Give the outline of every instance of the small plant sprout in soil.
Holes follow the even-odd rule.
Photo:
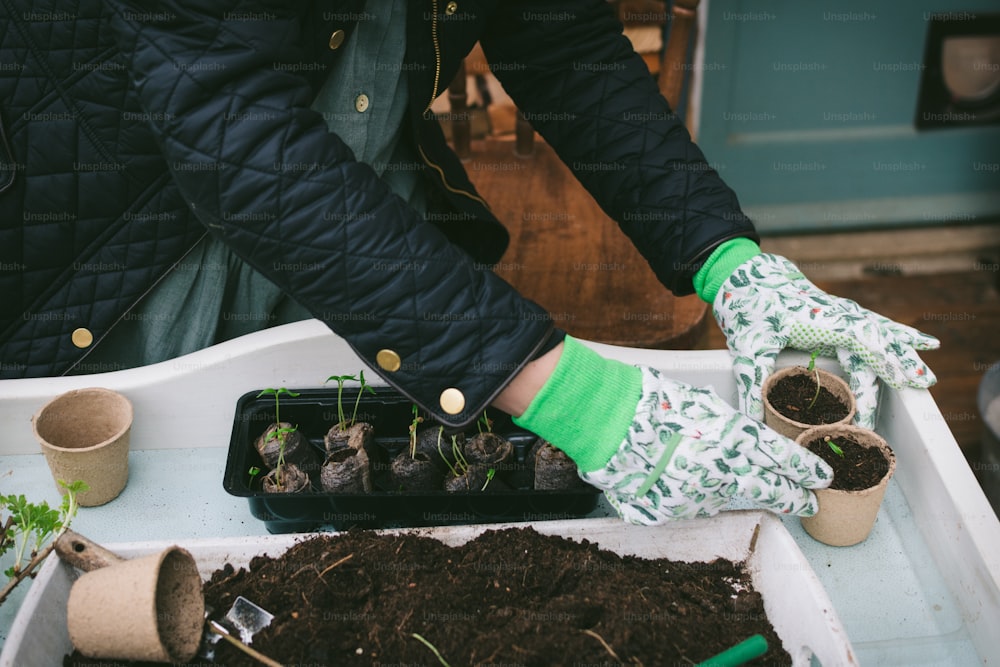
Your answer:
[[[359,450],[366,447],[374,436],[374,429],[371,424],[357,421],[358,411],[362,397],[366,392],[374,396],[375,390],[367,384],[362,370],[358,375],[348,375],[330,376],[325,382],[336,381],[338,385],[337,400],[338,422],[329,428],[324,438],[324,443],[328,459],[341,450],[348,449]],[[346,381],[359,381],[359,386],[353,410],[349,418],[344,408],[344,389]],[[350,456],[352,452],[345,452],[337,456]]]
[[[486,432],[492,433],[493,420],[489,419],[485,410],[477,421],[477,427],[480,434],[481,434],[485,431]]]
[[[419,414],[419,409],[415,403],[412,407],[412,420],[408,428],[409,434],[409,449],[411,458],[416,458],[417,442],[417,429],[419,424],[423,422],[423,418]]]
[[[280,396],[284,394],[296,398],[299,394],[284,387],[263,389],[257,397],[273,395],[275,400],[275,422],[265,432],[262,443],[257,447],[266,465],[271,465],[272,469],[263,479],[262,483],[266,492],[294,492],[307,489],[310,485],[308,477],[296,464],[287,460],[289,450],[294,451],[300,461],[308,454],[308,447],[297,428],[280,420]]]
[[[459,477],[466,473],[469,467],[468,463],[463,454],[457,442],[457,436],[451,435],[451,457],[455,462],[453,466],[443,451],[441,444],[444,434],[444,428],[440,427],[438,431],[437,444],[437,448],[441,459],[454,477]]]
[[[338,417],[338,422],[336,425],[340,430],[345,431],[356,422],[357,414],[361,399],[365,392],[375,395],[374,389],[366,383],[363,371],[360,371],[358,376],[350,375],[329,376],[325,382],[336,381],[338,385],[338,395],[337,399]],[[347,420],[343,405],[343,395],[344,385],[346,381],[358,381],[360,385],[351,417]]]
[[[808,366],[799,366],[783,369],[769,377],[764,386],[765,398],[765,422],[786,436],[794,438],[808,425],[822,425],[848,421],[853,414],[853,397],[847,384],[835,375],[822,370],[817,365],[816,361],[826,348],[821,346],[811,351]]]
[[[828,436],[823,439],[829,446],[833,453],[842,458],[844,457],[844,453],[842,448]]]
[[[79,480],[69,483],[59,479],[59,485],[66,491],[58,508],[50,508],[46,501],[37,504],[29,503],[23,495],[0,496],[0,509],[6,516],[0,515],[0,555],[13,550],[15,563],[3,572],[8,579],[0,594],[1,605],[19,583],[33,574],[53,549],[55,541],[67,530],[78,509],[77,495],[90,489],[85,482]]]
[[[371,464],[367,450],[374,438],[374,429],[371,424],[357,421],[358,411],[364,393],[375,394],[374,389],[368,385],[361,370],[357,376],[351,375],[330,376],[325,382],[336,381],[338,385],[337,398],[338,422],[331,427],[324,436],[326,458],[320,471],[320,482],[324,491],[342,493],[370,493],[372,489]],[[359,381],[358,391],[350,418],[345,413],[343,400],[344,384],[348,381]]]
[[[815,382],[815,394],[808,405],[808,409],[812,410],[820,394],[821,386],[819,371],[816,367],[816,360],[822,350],[818,348],[811,352],[809,363],[808,362],[807,371],[814,374]]]
[[[431,457],[429,453],[420,447],[421,436],[418,432],[418,427],[424,420],[420,414],[418,406],[414,404],[412,408],[412,419],[408,427],[409,435],[408,446],[405,451],[400,451],[390,462],[391,475],[393,482],[394,488],[400,491],[414,491],[439,489],[443,475],[443,470]]]
[[[881,450],[875,447],[864,447],[849,436],[838,437],[835,442],[829,435],[807,443],[807,448],[825,460],[833,468],[834,476],[830,489],[859,490],[875,486],[887,473],[889,465]]]

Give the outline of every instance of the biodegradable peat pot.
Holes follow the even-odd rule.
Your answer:
[[[847,424],[852,420],[856,410],[856,402],[854,396],[846,382],[835,374],[819,369],[811,371],[801,366],[793,366],[776,371],[765,380],[762,390],[765,423],[774,430],[793,440],[805,430],[822,424]],[[772,392],[786,381],[797,383],[810,382],[812,387],[807,386],[805,405],[788,407],[771,396]],[[821,390],[820,396],[812,411],[807,408],[815,386],[815,378],[818,371]],[[846,414],[838,407],[838,403],[846,407]]]
[[[540,439],[536,445],[534,457],[535,464],[534,479],[534,489],[539,490],[554,490],[571,489],[581,487],[584,483],[579,476],[577,465],[565,453],[549,443]]]
[[[834,486],[843,486],[847,483],[846,470],[841,475],[841,482],[838,483],[837,467],[852,460],[848,445],[851,441],[867,451],[876,450],[882,454],[864,465],[871,469],[876,480],[869,487],[857,489],[829,488],[815,491],[820,509],[814,517],[802,517],[801,524],[808,534],[818,541],[833,546],[851,546],[864,541],[872,530],[888,484],[895,470],[895,455],[883,438],[873,431],[849,424],[834,424],[811,428],[800,434],[795,441],[806,448],[815,441],[819,441],[820,447],[812,450],[834,466]],[[829,438],[840,446],[846,456],[840,458],[823,440]]]
[[[77,500],[80,506],[95,506],[105,504],[118,496],[125,487],[128,477],[129,436],[133,418],[132,404],[125,396],[106,388],[87,388],[67,392],[56,397],[40,409],[32,418],[32,427],[55,481],[71,482],[81,480],[88,484],[89,490],[78,494]],[[60,485],[60,492],[66,493]]]
[[[71,587],[66,607],[67,628],[73,645],[84,655],[93,658],[175,663],[188,661],[195,656],[200,645],[204,623],[205,607],[201,578],[194,557],[183,548],[173,546],[151,555],[125,560],[72,531],[67,531],[57,544],[56,551],[62,559],[86,572]]]
[[[263,490],[268,493],[299,493],[308,491],[312,488],[309,476],[294,463],[286,463],[282,465],[281,483],[279,484],[278,468],[273,469],[264,476],[262,483]]]
[[[298,465],[303,471],[310,472],[318,468],[319,463],[306,438],[297,428],[293,428],[289,422],[271,423],[267,428],[256,440],[254,444],[264,464],[269,470],[273,470],[277,465],[283,444],[284,450],[283,454],[285,462]],[[288,429],[284,432],[274,435],[280,429]]]

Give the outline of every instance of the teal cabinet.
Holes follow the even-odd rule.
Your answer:
[[[949,1],[899,0],[892,2],[709,1],[698,140],[709,161],[736,192],[744,208],[764,233],[794,233],[923,224],[982,222],[1000,218],[1000,124],[917,131],[915,123],[928,22],[932,13],[949,12],[968,17],[1000,10],[998,0]]]

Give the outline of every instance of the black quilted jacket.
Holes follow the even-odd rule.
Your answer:
[[[206,232],[217,236],[345,339],[386,380],[447,424],[470,422],[553,336],[546,313],[482,266],[501,258],[508,235],[475,192],[427,109],[476,42],[480,40],[498,78],[539,131],[643,252],[664,284],[679,295],[692,292],[691,276],[710,251],[726,238],[756,235],[734,198],[673,116],[604,0],[552,2],[414,0],[409,9],[406,63],[410,94],[408,137],[419,145],[431,208],[421,219],[354,157],[309,105],[338,55],[339,31],[349,33],[368,11],[363,2],[192,0],[145,5],[118,1],[38,2],[0,0],[0,270],[0,373],[6,378],[56,375],[70,371]],[[461,391],[465,409],[446,415],[439,399],[448,387]]]

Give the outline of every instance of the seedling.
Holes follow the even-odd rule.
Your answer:
[[[452,447],[452,455],[456,461],[454,467],[443,453],[442,446],[442,440],[444,433],[444,427],[441,426],[438,433],[437,446],[439,454],[454,477],[459,477],[468,470],[468,464],[457,443],[457,435],[451,435]]]
[[[444,658],[434,645],[418,633],[411,633],[411,637],[415,638],[431,650],[443,667],[450,667],[450,665]]]
[[[838,456],[842,458],[844,457],[844,453],[841,447],[836,444],[829,436],[823,438],[828,445],[833,452]]]
[[[491,433],[492,431],[493,420],[489,419],[485,411],[483,413],[477,421],[477,427],[480,434],[481,434],[485,431]]]
[[[269,388],[261,391],[257,396],[273,395],[275,399],[275,424],[279,427],[269,432],[265,441],[278,440],[278,457],[275,469],[275,482],[279,488],[283,488],[284,457],[288,436],[297,430],[297,427],[282,427],[280,417],[280,403],[279,399],[281,394],[286,394],[292,397],[298,397],[300,394],[283,387],[281,388]]]
[[[258,466],[252,466],[248,469],[249,481],[249,485],[252,485],[257,476],[260,474],[261,470]]]
[[[375,395],[374,389],[366,383],[364,376],[363,371],[359,371],[359,380],[360,384],[358,394],[355,403],[354,408],[350,422],[350,424],[354,424],[356,420],[360,402],[362,395],[366,392]]]
[[[410,454],[411,459],[415,458],[417,438],[417,428],[420,423],[423,422],[423,418],[419,414],[419,408],[415,403],[412,407],[412,412],[413,418],[409,426]]]
[[[487,487],[494,477],[496,473],[496,469],[490,468],[487,472],[486,479],[480,491],[485,491]]]
[[[3,572],[10,579],[0,592],[0,605],[19,583],[30,576],[52,551],[55,542],[68,528],[78,509],[77,495],[89,489],[86,483],[79,480],[69,483],[59,479],[59,485],[66,491],[58,508],[50,508],[46,502],[35,504],[29,503],[23,495],[0,496],[0,508],[9,514],[0,527],[0,555],[14,549],[14,564]]]
[[[814,374],[816,388],[815,393],[807,408],[812,409],[816,402],[819,396],[821,388],[819,370],[816,366],[816,360],[821,351],[821,348],[817,348],[811,352],[809,363],[806,370]]]
[[[285,462],[285,452],[288,435],[296,431],[297,427],[281,427],[272,432],[268,440],[277,438],[279,444],[277,461],[275,467],[275,482],[279,489],[284,487],[284,483],[283,478]]]
[[[268,388],[261,391],[257,396],[258,398],[267,395],[273,395],[275,399],[275,423],[280,427],[268,435],[267,441],[271,440],[297,430],[296,428],[280,428],[281,421],[280,416],[280,395],[286,394],[292,397],[298,397],[300,394],[283,387],[279,388]]]
[[[327,378],[324,384],[332,381],[336,381],[338,385],[338,396],[337,400],[338,416],[338,424],[342,430],[346,430],[348,426],[346,419],[342,401],[344,385],[345,381],[357,381],[358,378],[353,375],[335,375]]]

